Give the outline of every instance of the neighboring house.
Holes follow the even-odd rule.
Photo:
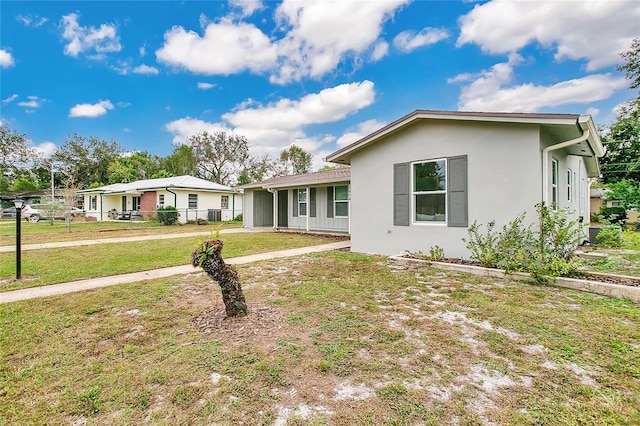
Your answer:
[[[0,194],[0,205],[4,207],[7,206],[13,206],[13,200],[19,197],[23,199],[25,204],[35,205],[43,202],[50,203],[51,197],[51,189],[38,191],[14,191],[4,194]],[[60,189],[54,189],[54,197],[64,203],[64,197],[59,193]],[[81,201],[80,199],[75,202],[73,207],[82,207]]]
[[[179,213],[179,220],[184,223],[190,220],[205,219],[212,221],[231,220],[242,212],[242,192],[232,188],[195,177],[186,175],[177,177],[143,180],[127,183],[118,183],[97,188],[78,191],[84,198],[84,205],[88,216],[95,217],[99,220],[118,219],[134,217],[145,219],[155,218],[157,207],[175,206]]]
[[[606,206],[606,189],[602,188],[590,188],[590,210],[591,214],[598,214],[602,208]]]
[[[406,250],[428,252],[430,247],[441,246],[447,257],[470,257],[462,238],[468,237],[468,228],[475,221],[485,225],[495,219],[498,228],[526,212],[529,223],[536,219],[535,205],[541,202],[568,209],[587,226],[589,221],[589,192],[588,179],[599,175],[598,158],[605,153],[591,117],[587,115],[555,114],[479,113],[417,110],[365,137],[329,155],[327,161],[351,166],[349,215],[352,251],[392,255]]]
[[[244,226],[249,228],[260,227],[272,227],[278,229],[348,233],[350,220],[349,191],[350,168],[340,168],[336,169],[299,175],[278,177],[237,187],[244,190],[244,210],[243,214]]]

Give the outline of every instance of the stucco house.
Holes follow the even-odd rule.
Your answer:
[[[521,113],[487,113],[417,110],[326,157],[327,161],[350,166],[350,190],[349,213],[352,251],[391,255],[407,250],[424,252],[437,245],[443,248],[446,256],[467,258],[469,254],[462,239],[468,236],[468,227],[475,221],[485,224],[494,219],[499,227],[525,212],[532,223],[536,218],[535,205],[541,202],[568,209],[587,226],[589,221],[589,178],[599,176],[598,157],[604,156],[604,149],[590,115]]]
[[[243,214],[244,226],[249,228],[260,227],[271,227],[282,230],[286,229],[293,230],[330,232],[337,233],[348,233],[350,224],[349,190],[350,168],[340,168],[330,170],[291,176],[278,177],[237,187],[244,190],[244,210]]]
[[[242,191],[188,175],[174,177],[143,180],[127,183],[120,183],[79,191],[84,198],[84,205],[87,216],[95,217],[99,220],[122,219],[136,218],[147,219],[155,218],[157,207],[174,206],[179,212],[179,221],[184,223],[190,220],[205,219],[212,221],[231,220],[242,212]]]

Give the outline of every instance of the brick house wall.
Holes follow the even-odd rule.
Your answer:
[[[152,219],[156,218],[156,202],[157,198],[156,191],[150,191],[148,192],[144,192],[141,196],[141,207],[140,205],[141,212],[140,212],[143,220]]]

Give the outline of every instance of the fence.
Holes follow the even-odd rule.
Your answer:
[[[242,212],[241,210],[223,209],[177,209],[179,223],[193,223],[229,221],[236,219]],[[134,221],[153,220],[157,218],[157,211],[142,210],[126,211],[118,211],[114,209],[106,212],[87,211],[86,216],[95,218],[99,221]]]

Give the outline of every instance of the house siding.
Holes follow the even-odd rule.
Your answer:
[[[140,213],[143,220],[155,219],[156,215],[156,206],[157,198],[156,191],[149,191],[142,194],[141,197]]]
[[[294,205],[297,201],[294,197],[295,191],[288,191],[288,229],[330,232],[349,233],[349,217],[327,217],[328,205],[327,192],[328,186],[314,186],[308,188],[315,188],[316,192],[315,205],[316,217],[308,217],[308,230],[307,227],[307,216],[294,216]],[[348,185],[348,182],[332,184],[331,187]]]
[[[454,227],[438,224],[424,224],[405,226],[394,225],[393,208],[394,184],[394,164],[467,155],[468,205],[468,221],[470,225],[475,221],[485,224],[492,220],[501,226],[515,218],[519,213],[526,212],[529,219],[535,217],[535,204],[541,200],[542,189],[541,178],[540,132],[538,124],[508,124],[457,122],[453,123],[439,120],[432,120],[427,122],[416,122],[354,154],[351,159],[351,235],[352,251],[392,255],[406,250],[427,252],[431,246],[439,245],[445,249],[445,255],[451,257],[468,257],[469,253],[462,239],[468,236],[467,227]]]

